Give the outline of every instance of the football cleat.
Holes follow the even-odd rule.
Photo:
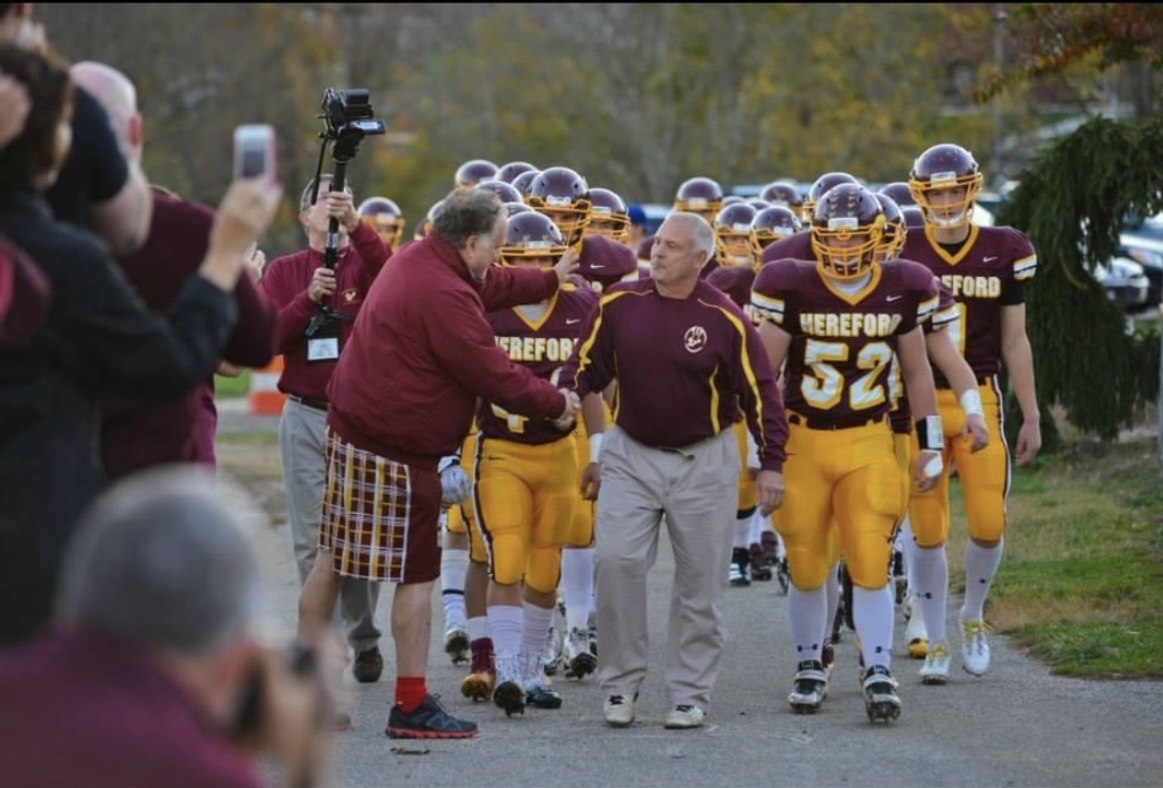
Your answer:
[[[962,621],[962,653],[964,670],[974,676],[982,676],[988,671],[991,657],[988,636],[991,629],[985,621],[980,619]]]
[[[789,702],[796,714],[813,714],[818,711],[827,693],[827,674],[822,663],[815,660],[806,660],[799,663],[792,690],[788,697]]]
[[[879,721],[888,722],[895,720],[899,717],[902,708],[900,699],[896,692],[897,683],[886,666],[874,665],[868,669],[863,681],[863,693],[867,714],[870,721],[874,723]]]
[[[948,682],[951,658],[947,642],[941,642],[932,645],[929,649],[919,673],[923,684],[930,685],[943,685]]]

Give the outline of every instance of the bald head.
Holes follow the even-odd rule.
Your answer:
[[[91,93],[99,102],[109,116],[115,132],[124,146],[136,159],[140,161],[141,137],[141,119],[138,111],[136,90],[131,80],[119,70],[105,64],[92,61],[82,61],[73,65],[70,70],[73,81]]]

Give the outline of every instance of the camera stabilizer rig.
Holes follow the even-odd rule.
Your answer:
[[[341,191],[345,188],[346,166],[357,155],[359,143],[368,135],[383,135],[386,130],[384,121],[375,118],[368,89],[352,89],[339,91],[327,87],[322,102],[322,113],[316,117],[324,119],[324,128],[319,135],[322,141],[311,198],[312,205],[317,201],[324,156],[330,143],[334,165],[330,189]],[[307,340],[339,337],[339,320],[350,320],[349,316],[321,302],[319,311],[310,321],[306,332]],[[333,271],[338,261],[339,237],[339,221],[331,216],[324,253],[324,265]],[[325,355],[318,360],[329,360]]]

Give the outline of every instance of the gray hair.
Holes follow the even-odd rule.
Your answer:
[[[492,235],[498,218],[504,214],[503,202],[497,194],[488,190],[472,188],[457,188],[438,203],[439,207],[433,219],[433,230],[440,238],[456,248],[463,248],[470,237],[484,234]]]
[[[715,236],[713,227],[700,215],[689,212],[672,212],[667,216],[665,221],[676,221],[686,224],[693,234],[692,245],[692,254],[701,251],[705,252],[709,261],[715,254]]]
[[[214,481],[213,473],[184,465],[146,471],[123,480],[99,498],[83,519],[66,552],[57,599],[58,618],[122,636],[148,647],[170,649],[191,654],[210,654],[246,629],[256,611],[260,587],[256,556],[245,533],[238,499]]]

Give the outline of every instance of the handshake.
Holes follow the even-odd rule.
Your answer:
[[[565,409],[561,415],[552,421],[555,427],[564,432],[570,430],[576,421],[577,413],[580,409],[581,405],[580,399],[574,391],[566,389],[560,389],[566,401]]]

